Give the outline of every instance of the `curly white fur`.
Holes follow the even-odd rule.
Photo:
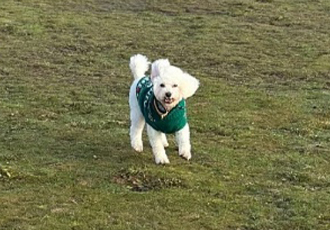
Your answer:
[[[153,85],[153,89],[155,96],[162,104],[168,112],[178,104],[182,98],[186,99],[195,93],[199,86],[199,81],[187,73],[183,72],[180,68],[171,65],[167,59],[159,59],[152,63],[151,78]],[[129,65],[133,75],[134,80],[131,86],[129,95],[130,113],[130,117],[131,123],[130,132],[131,146],[138,152],[143,152],[142,133],[145,124],[145,120],[140,110],[136,96],[136,86],[139,80],[144,77],[149,68],[150,63],[146,57],[140,54],[138,54],[131,57]],[[158,131],[147,125],[147,132],[152,149],[155,161],[158,164],[168,164],[169,160],[164,149],[168,144],[165,134]],[[191,155],[190,132],[188,122],[182,129],[175,133],[176,139],[179,149],[179,155],[188,160],[191,160]]]

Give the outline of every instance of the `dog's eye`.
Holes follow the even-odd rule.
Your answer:
[[[178,86],[179,85],[175,84],[171,87],[175,88],[178,87]]]
[[[164,88],[165,86],[166,85],[162,83],[161,85],[160,83],[160,87]]]

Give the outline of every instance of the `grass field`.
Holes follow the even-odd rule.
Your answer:
[[[0,6],[0,229],[12,230],[17,229],[137,229],[314,230],[330,230],[330,2],[326,0],[205,0],[172,0],[168,1],[152,0],[2,0]],[[193,157],[189,163],[178,157],[173,137],[169,138],[170,146],[167,152],[172,164],[164,166],[155,165],[147,139],[144,139],[145,149],[142,154],[134,153],[129,144],[129,123],[128,90],[132,79],[128,66],[129,57],[137,53],[146,54],[150,59],[169,58],[172,63],[184,69],[200,80],[201,86],[195,96],[188,100],[188,112],[192,135]]]

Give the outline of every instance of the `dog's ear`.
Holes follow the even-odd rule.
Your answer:
[[[161,59],[157,60],[152,63],[151,74],[151,78],[152,80],[156,77],[161,75],[161,73],[163,70],[165,68],[169,66],[170,66],[170,61],[169,63],[168,59]]]
[[[199,86],[199,80],[198,80],[194,77],[187,73],[183,73],[182,72],[181,79],[180,89],[184,99],[186,99],[190,97],[195,93]]]

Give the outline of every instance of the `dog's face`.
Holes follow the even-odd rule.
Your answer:
[[[180,102],[182,98],[187,98],[193,95],[199,86],[199,81],[195,78],[184,72],[180,69],[174,66],[171,66],[168,60],[161,59],[156,61],[152,64],[152,68],[151,77],[153,84],[153,88],[156,99],[161,102],[165,109],[169,111],[173,108]]]
[[[155,78],[154,79],[153,81],[154,93],[157,100],[162,103],[162,104],[167,111],[169,111],[178,104],[178,102],[182,99],[182,95],[180,91],[180,82],[174,77],[173,77],[163,74],[163,76],[159,76]]]

